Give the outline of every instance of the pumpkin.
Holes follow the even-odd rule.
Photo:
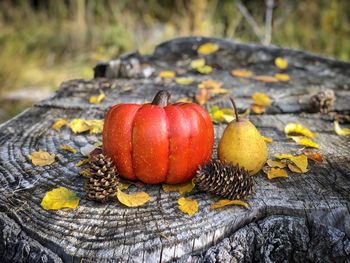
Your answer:
[[[170,94],[166,91],[159,91],[151,103],[141,104],[117,104],[110,108],[106,115],[103,130],[103,153],[112,159],[118,171],[123,178],[131,180],[139,180],[148,184],[166,183],[173,184],[187,182],[193,178],[199,165],[208,162],[211,158],[214,140],[214,134],[212,122],[206,110],[194,103],[181,103],[169,104]]]

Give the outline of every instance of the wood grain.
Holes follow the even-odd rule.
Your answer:
[[[108,63],[96,71],[101,75],[109,71],[116,79],[101,77],[91,80],[72,80],[63,83],[55,95],[0,126],[0,180],[2,193],[0,197],[0,229],[3,234],[0,241],[0,252],[6,250],[5,262],[163,262],[175,260],[182,262],[230,262],[225,260],[231,259],[239,262],[252,262],[256,261],[279,262],[284,252],[289,254],[286,259],[299,262],[306,258],[310,261],[343,262],[350,257],[350,212],[350,138],[336,136],[331,123],[326,115],[308,113],[307,97],[315,92],[330,88],[334,90],[337,97],[335,112],[346,113],[350,111],[349,64],[322,58],[298,51],[241,44],[225,40],[186,38],[174,40],[158,46],[153,55],[144,57],[133,54],[120,58],[119,65],[124,65],[114,72]],[[218,198],[195,190],[187,196],[199,201],[199,212],[192,217],[182,214],[177,207],[178,193],[164,193],[160,186],[143,186],[142,190],[152,195],[152,201],[139,208],[127,208],[116,202],[100,204],[89,201],[84,197],[82,177],[78,173],[80,169],[74,164],[85,157],[80,153],[72,154],[58,149],[61,144],[68,144],[78,149],[86,145],[101,141],[101,135],[73,134],[67,127],[58,132],[50,127],[57,118],[102,119],[107,109],[114,103],[150,101],[158,89],[165,89],[171,92],[173,101],[186,96],[193,97],[196,91],[196,84],[183,86],[157,78],[157,72],[165,69],[177,71],[179,75],[189,75],[199,82],[205,79],[217,79],[236,97],[240,111],[252,104],[250,97],[254,91],[266,92],[274,101],[265,115],[252,115],[251,119],[263,135],[272,137],[274,141],[269,146],[269,157],[276,153],[287,153],[300,148],[284,136],[283,129],[288,122],[300,122],[319,134],[316,140],[326,161],[322,164],[310,163],[310,171],[305,174],[290,174],[290,178],[268,181],[261,172],[255,178],[255,195],[249,200],[250,208],[231,207],[210,211],[208,206]],[[277,71],[272,62],[276,56],[286,57],[290,64],[288,71],[292,79],[289,83],[261,83],[251,79],[247,80],[232,77],[229,73],[231,69],[244,67],[258,74],[272,74]],[[81,198],[78,208],[74,210],[44,211],[40,206],[40,202],[46,191],[59,186],[64,186],[77,193]],[[201,75],[188,70],[186,65],[195,55],[197,46],[206,41],[218,41],[221,50],[206,59],[216,68],[212,75]],[[57,160],[53,165],[44,167],[33,167],[26,157],[29,153],[39,149],[57,154]],[[91,95],[98,94],[100,89],[106,93],[106,99],[99,105],[90,105],[87,100]],[[229,106],[228,94],[211,99],[207,105]],[[21,234],[16,234],[10,246],[6,238],[7,229],[13,225]],[[225,125],[215,125],[216,146]],[[142,76],[145,67],[152,67],[155,73],[149,77]],[[20,248],[23,240],[27,240],[29,249]],[[326,251],[333,251],[326,259],[323,255]],[[129,191],[139,191],[138,187],[132,186]],[[251,242],[246,238],[249,233],[253,233]],[[328,250],[323,247],[331,244]]]

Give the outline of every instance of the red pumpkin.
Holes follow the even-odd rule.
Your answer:
[[[187,182],[193,178],[199,165],[206,163],[211,158],[214,139],[213,125],[207,112],[200,106],[194,103],[179,103],[167,105],[170,95],[167,91],[159,91],[155,97],[152,103],[142,104],[117,104],[109,110],[105,118],[103,133],[103,152],[112,159],[122,177],[131,180],[139,180],[149,184],[166,183],[173,184]]]

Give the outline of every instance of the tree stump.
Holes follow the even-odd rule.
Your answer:
[[[64,82],[52,98],[43,101],[2,125],[0,131],[0,180],[1,184],[0,207],[0,254],[3,262],[253,262],[350,262],[350,138],[337,136],[333,131],[332,116],[316,112],[310,105],[310,98],[319,92],[329,89],[334,91],[336,98],[334,113],[347,115],[350,111],[350,64],[320,57],[299,51],[254,45],[240,44],[232,41],[210,38],[180,38],[158,45],[153,54],[148,56],[132,53],[110,62],[98,64],[95,69],[95,78],[91,80],[72,80]],[[219,198],[195,190],[188,195],[199,202],[199,212],[191,217],[180,212],[177,206],[178,193],[165,193],[159,185],[145,186],[141,189],[153,197],[152,201],[141,207],[129,208],[115,202],[100,204],[87,200],[84,195],[83,184],[76,162],[84,158],[80,153],[70,154],[59,150],[59,145],[68,144],[78,149],[101,140],[101,135],[73,134],[67,127],[58,132],[50,128],[57,118],[103,119],[107,109],[113,104],[125,102],[143,103],[152,99],[157,90],[164,89],[171,92],[173,101],[186,97],[194,98],[199,81],[211,79],[223,82],[223,87],[230,90],[230,94],[218,95],[210,99],[205,106],[229,107],[229,96],[235,96],[240,112],[250,107],[252,94],[257,91],[267,93],[274,102],[263,115],[253,115],[249,117],[263,135],[274,138],[269,145],[269,156],[278,153],[288,153],[300,147],[285,137],[283,130],[285,125],[291,121],[303,124],[319,134],[316,140],[325,161],[321,164],[310,163],[309,172],[302,174],[290,173],[289,178],[267,180],[262,172],[255,176],[255,193],[249,201],[249,209],[234,206],[211,211],[208,206]],[[46,192],[60,186],[65,186],[82,198],[78,208],[73,210],[46,211],[41,208],[40,202]],[[286,71],[291,77],[290,82],[263,83],[250,78],[236,78],[229,73],[233,69],[248,69],[259,75],[273,75],[279,71],[274,64],[275,57],[284,57],[290,62]],[[204,42],[214,42],[220,46],[218,51],[206,56],[206,62],[214,68],[212,74],[204,75],[188,69],[190,61],[198,57],[197,47]],[[57,154],[57,161],[50,166],[35,167],[27,159],[28,154],[39,149]],[[178,75],[190,76],[196,81],[184,87],[173,80],[165,80],[157,77],[160,70],[175,70]],[[88,97],[99,93],[100,89],[106,94],[106,99],[99,105],[88,104]],[[226,124],[217,124],[215,128],[215,148]]]

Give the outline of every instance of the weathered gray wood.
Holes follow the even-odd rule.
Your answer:
[[[190,38],[177,40],[159,46],[151,57],[143,57],[136,55],[127,56],[118,62],[124,68],[114,73],[128,77],[116,79],[98,78],[90,81],[76,80],[65,82],[53,97],[28,110],[0,127],[0,178],[2,193],[0,197],[0,211],[10,218],[3,224],[15,224],[35,245],[47,248],[44,252],[33,252],[36,257],[46,254],[51,259],[51,252],[63,261],[76,262],[83,260],[98,262],[164,262],[177,259],[184,262],[223,261],[226,256],[240,262],[251,262],[257,260],[268,262],[280,261],[285,250],[287,254],[287,259],[302,262],[305,254],[310,261],[326,260],[341,262],[350,257],[349,245],[350,229],[350,138],[336,136],[331,123],[326,115],[308,113],[306,98],[314,92],[330,88],[335,91],[337,98],[335,110],[341,113],[349,112],[349,64],[321,58],[297,51],[238,44],[217,39],[221,49],[207,59],[218,68],[210,75],[189,74],[198,81],[205,79],[216,79],[224,82],[224,87],[232,91],[241,110],[249,106],[251,94],[255,91],[267,92],[275,101],[264,116],[250,116],[262,134],[273,138],[274,142],[269,145],[269,154],[290,152],[300,148],[284,137],[283,128],[289,122],[300,122],[319,134],[316,140],[325,159],[323,164],[310,164],[310,171],[306,174],[291,174],[289,178],[269,181],[260,173],[255,178],[256,184],[255,195],[249,200],[250,208],[229,207],[221,210],[209,211],[209,205],[218,198],[194,190],[189,196],[199,201],[200,211],[192,217],[183,215],[177,208],[178,193],[164,193],[159,186],[144,186],[143,190],[149,193],[154,199],[146,205],[138,208],[126,208],[118,203],[98,204],[84,199],[83,180],[78,174],[80,169],[74,164],[83,157],[80,153],[75,155],[58,150],[60,144],[68,144],[78,148],[101,140],[100,135],[74,134],[65,127],[59,133],[50,128],[56,118],[94,118],[102,119],[108,107],[114,103],[150,101],[157,90],[167,88],[173,95],[173,100],[186,96],[194,96],[196,85],[182,86],[157,78],[157,72],[161,69],[169,69],[184,73],[186,63],[193,57],[198,43],[208,40]],[[288,72],[293,79],[288,83],[267,84],[249,80],[242,80],[229,75],[228,70],[244,67],[260,74],[271,74],[276,71],[272,60],[277,56],[288,57],[290,64]],[[78,208],[74,210],[44,211],[40,206],[41,199],[48,190],[59,186],[65,186],[74,191],[82,198]],[[57,162],[49,167],[33,167],[27,160],[27,155],[38,148],[57,154]],[[87,99],[93,94],[98,94],[101,88],[107,94],[106,99],[100,105],[89,105]],[[208,105],[228,105],[228,94],[209,101]],[[146,64],[154,69],[155,74],[146,78],[141,74]],[[215,125],[216,142],[226,125]],[[7,242],[0,243],[0,250],[8,247]],[[252,232],[254,241],[244,239]],[[17,235],[18,245],[25,238]],[[323,251],[332,251],[327,259]],[[207,248],[225,239],[214,248]],[[341,240],[342,247],[334,240]],[[269,218],[276,215],[287,216]]]

